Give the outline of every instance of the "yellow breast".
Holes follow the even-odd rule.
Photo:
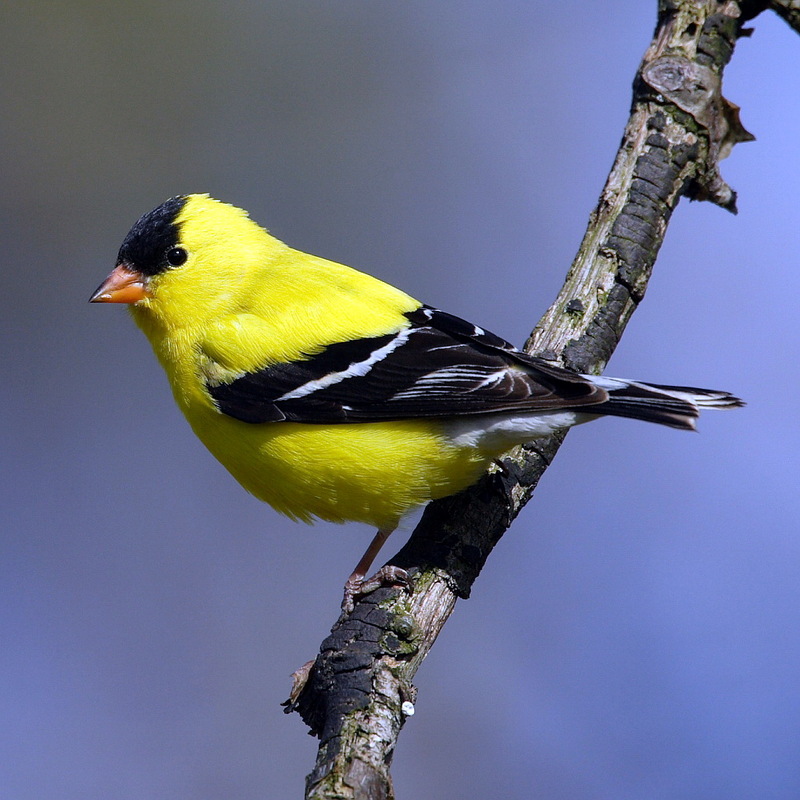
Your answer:
[[[335,522],[358,521],[381,527],[393,527],[405,512],[432,499],[454,493],[472,483],[486,467],[486,460],[471,450],[453,448],[428,422],[412,421],[332,425],[313,425],[283,422],[252,425],[219,415],[215,418],[204,409],[186,414],[195,432],[213,454],[246,489],[281,512],[293,518],[308,521],[315,517]]]

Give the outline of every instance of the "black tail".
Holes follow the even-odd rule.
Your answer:
[[[580,409],[582,412],[633,418],[665,425],[684,430],[696,430],[695,421],[703,408],[729,409],[746,405],[743,401],[727,392],[687,387],[658,385],[618,379],[591,376],[592,381],[608,391],[608,400],[593,407]]]

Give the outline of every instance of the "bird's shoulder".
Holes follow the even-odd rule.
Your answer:
[[[270,364],[279,363],[296,358],[300,350],[292,338],[285,335],[263,314],[242,310],[218,316],[203,327],[197,343],[197,351],[202,358],[212,361],[219,369],[238,375],[262,369]]]
[[[226,301],[206,323],[202,336],[203,351],[212,358],[219,358],[221,363],[246,370],[307,358],[335,343],[396,332],[409,324],[405,314],[421,304],[408,294],[372,276],[341,264],[286,248],[276,258],[249,273],[238,290],[229,293]]]

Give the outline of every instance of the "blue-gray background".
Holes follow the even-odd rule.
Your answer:
[[[656,1],[539,2],[203,1],[120,3],[7,0],[0,12],[2,369],[0,615],[0,795],[8,800],[282,798],[299,797],[316,748],[299,719],[280,713],[290,672],[312,655],[335,617],[342,583],[372,532],[358,526],[294,525],[244,493],[193,437],[173,404],[160,368],[121,307],[87,306],[86,298],[110,269],[121,239],[138,216],[173,194],[203,190],[244,207],[291,245],[365,269],[520,343],[557,291],[602,185],[626,120],[631,79],[654,26]],[[765,15],[738,48],[724,87],[759,141],[738,147],[722,169],[740,195],[738,218],[709,205],[682,203],[674,217],[647,296],[609,367],[609,374],[730,389],[749,401],[745,411],[706,415],[696,435],[611,419],[573,432],[531,503],[500,545],[418,676],[419,710],[403,731],[393,772],[403,798],[787,799],[800,797],[800,572],[797,381],[800,40],[778,19]]]

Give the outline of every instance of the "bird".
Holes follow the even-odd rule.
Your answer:
[[[167,374],[174,398],[198,438],[245,489],[294,521],[366,522],[378,531],[345,584],[343,610],[352,610],[355,600],[382,584],[407,584],[406,572],[387,563],[372,579],[365,577],[383,544],[408,511],[469,487],[510,447],[604,416],[628,417],[692,431],[701,409],[732,409],[744,403],[728,392],[583,374],[522,351],[486,329],[422,303],[397,288],[363,272],[290,248],[252,220],[246,211],[203,194],[176,195],[141,217],[125,236],[112,272],[91,296],[90,303],[125,303]]]

